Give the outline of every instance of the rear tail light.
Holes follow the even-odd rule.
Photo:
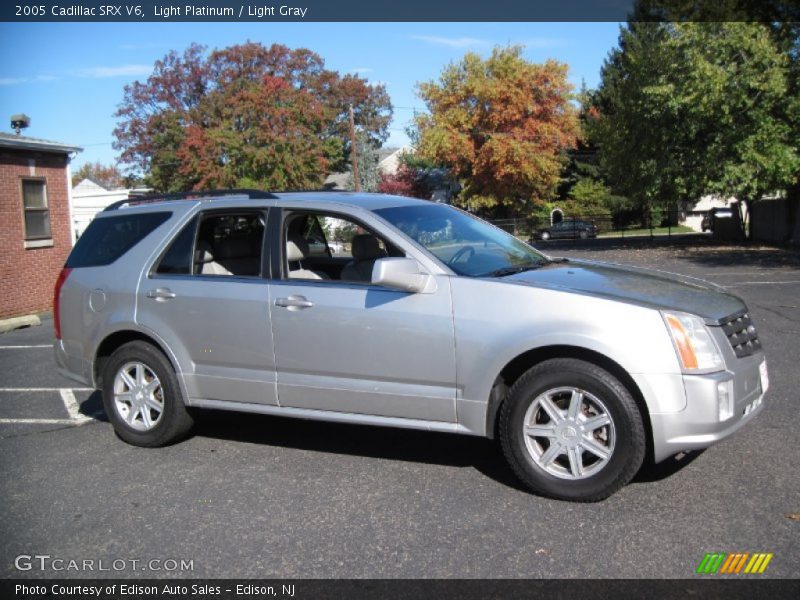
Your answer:
[[[57,279],[54,290],[53,310],[55,335],[56,339],[61,340],[60,306],[60,299],[62,287],[72,270],[73,269],[64,267],[61,271]]]

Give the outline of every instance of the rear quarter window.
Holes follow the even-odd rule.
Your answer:
[[[66,263],[66,268],[77,268],[109,265],[121,257],[171,216],[172,212],[157,212],[153,213],[123,214],[94,219],[77,242]]]

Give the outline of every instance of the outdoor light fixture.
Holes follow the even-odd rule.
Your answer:
[[[30,123],[30,117],[24,114],[17,114],[11,116],[11,126],[15,131],[17,135],[20,135],[22,129],[29,127]]]

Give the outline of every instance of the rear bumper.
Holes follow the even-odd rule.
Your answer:
[[[683,375],[683,382],[686,395],[686,407],[681,412],[667,413],[654,413],[650,414],[653,433],[654,460],[659,462],[679,452],[706,448],[731,435],[750,421],[764,409],[763,398],[765,391],[762,387],[760,366],[765,362],[763,354],[759,354],[740,361],[736,369],[705,375]],[[720,416],[720,403],[727,407],[726,415]]]
[[[58,373],[72,380],[80,383],[86,386],[94,387],[91,368],[90,364],[79,357],[69,354],[66,350],[65,344],[63,340],[56,340],[54,347],[54,356]]]

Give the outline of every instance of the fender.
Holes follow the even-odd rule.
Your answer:
[[[90,361],[92,368],[92,385],[99,390],[96,364],[99,350],[108,339],[118,334],[133,333],[152,340],[165,355],[175,371],[181,387],[181,391],[184,398],[188,398],[183,375],[183,370],[175,352],[160,335],[151,329],[131,321],[110,322],[97,336],[92,338],[102,340],[91,350]]]

